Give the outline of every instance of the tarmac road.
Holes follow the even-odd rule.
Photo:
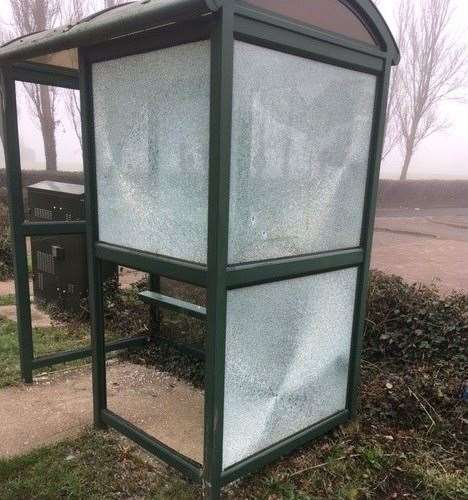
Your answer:
[[[413,209],[383,209],[378,211],[375,227],[372,266],[385,272],[399,275],[409,282],[436,283],[443,293],[449,293],[454,289],[468,292],[468,208],[456,208],[440,209],[434,208],[417,210]]]
[[[389,209],[381,208],[377,208],[377,217],[423,217],[432,216],[467,217],[468,219],[468,208],[455,208],[425,208],[421,209],[417,208],[393,208]]]

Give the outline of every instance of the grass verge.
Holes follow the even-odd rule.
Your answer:
[[[6,306],[15,305],[16,303],[15,295],[13,294],[6,294],[8,295],[4,295],[0,296],[0,306]]]
[[[193,489],[180,478],[173,475],[167,477],[167,471],[163,467],[145,460],[133,446],[129,446],[114,434],[101,432],[102,433],[88,433],[77,439],[35,451],[29,455],[9,460],[0,460],[0,499],[5,500],[30,499],[93,499],[140,498],[145,497],[155,499],[170,498],[184,500],[194,498]]]
[[[34,351],[36,356],[40,356],[72,349],[88,345],[89,339],[89,334],[87,329],[70,330],[64,327],[52,327],[48,328],[33,328]],[[20,382],[19,351],[16,323],[11,321],[0,319],[0,388],[19,383]],[[58,369],[62,365],[57,365],[48,370]],[[83,363],[79,361],[74,363]],[[70,366],[69,362],[66,366]]]

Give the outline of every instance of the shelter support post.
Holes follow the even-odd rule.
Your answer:
[[[376,99],[374,108],[373,127],[369,159],[369,163],[364,212],[364,222],[362,227],[361,244],[364,251],[364,260],[359,269],[356,298],[354,326],[351,348],[348,382],[347,405],[351,418],[355,418],[358,411],[360,376],[361,355],[366,318],[370,275],[370,267],[377,200],[381,158],[385,134],[386,108],[389,89],[391,69],[391,60],[387,58],[383,72],[378,78]]]
[[[1,77],[3,101],[2,111],[3,136],[6,166],[6,171],[12,247],[14,264],[17,315],[17,326],[20,356],[21,378],[26,383],[33,383],[33,345],[28,265],[26,239],[22,229],[24,217],[24,211],[22,191],[20,152],[18,126],[15,82],[12,66],[1,66]]]
[[[234,13],[232,4],[228,2],[218,13],[211,40],[212,46],[211,54],[212,60],[210,148],[209,195],[208,283],[208,335],[206,351],[205,435],[204,494],[207,499],[214,500],[219,499],[222,483],[224,389],[227,282],[230,160],[231,159],[231,133],[233,82],[234,32]]]

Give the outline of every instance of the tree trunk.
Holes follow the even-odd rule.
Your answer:
[[[57,157],[55,132],[56,126],[53,110],[51,108],[52,104],[49,88],[45,86],[41,86],[40,90],[41,98],[41,105],[42,109],[40,122],[43,139],[46,165],[46,171],[57,171]]]
[[[406,149],[404,161],[401,172],[400,179],[401,180],[407,180],[407,177],[410,164],[412,157],[412,149],[407,147]]]
[[[408,171],[414,153],[416,132],[418,124],[413,124],[411,132],[409,136],[405,142],[405,155],[400,177],[400,180],[407,180]],[[419,120],[416,122],[419,123]]]

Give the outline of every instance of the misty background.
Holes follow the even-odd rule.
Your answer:
[[[415,153],[408,175],[408,179],[468,179],[468,101],[463,99],[445,101],[440,107],[440,112],[447,121],[448,125],[446,129],[436,133],[424,141]],[[459,44],[468,45],[468,0],[451,0],[453,10],[450,21],[451,36],[459,40]],[[381,178],[399,178],[402,158],[401,153],[394,151],[382,162]],[[398,0],[380,0],[377,4],[394,34],[397,29],[395,16]],[[468,96],[467,88],[460,90],[459,95]],[[427,0],[410,0],[416,4],[420,4]],[[406,57],[402,53],[402,58]]]
[[[407,179],[468,179],[468,101],[459,97],[468,95],[465,88],[459,90],[456,100],[448,99],[441,103],[437,111],[447,123],[446,127],[427,138],[419,145],[412,159]],[[34,114],[31,103],[22,84],[18,84],[19,121],[23,169],[43,169],[45,162],[43,141],[38,119]],[[56,120],[57,158],[58,170],[81,170],[81,148],[72,119],[66,105],[68,99],[67,94],[72,91],[60,90],[56,102]],[[452,0],[450,23],[451,36],[468,45],[468,2],[464,0]],[[403,159],[401,151],[396,148],[384,158],[380,178],[399,179]],[[0,16],[2,37],[4,41],[13,37],[17,28],[14,24],[10,0],[0,0]],[[392,30],[397,33],[396,13],[399,0],[381,0],[376,2]],[[86,4],[86,14],[120,2],[113,0],[102,0],[93,2],[78,2],[81,8]],[[69,2],[71,9],[77,0],[63,0],[63,4]],[[414,0],[415,5],[428,0]],[[0,162],[5,162],[2,156]]]

